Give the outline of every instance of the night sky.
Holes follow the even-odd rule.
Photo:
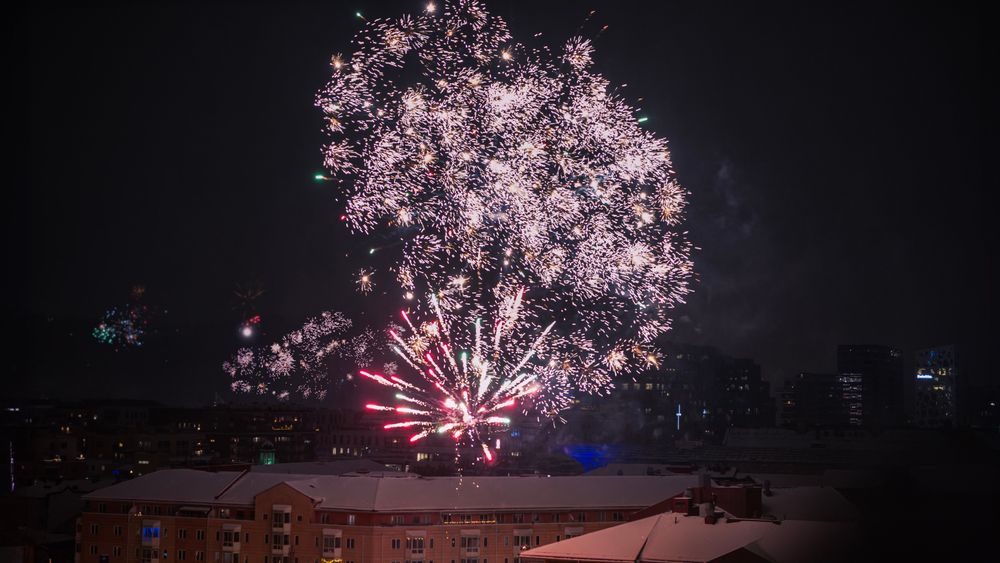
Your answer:
[[[915,347],[958,343],[962,371],[976,382],[997,381],[991,364],[997,281],[992,225],[996,222],[985,192],[985,15],[969,7],[906,4],[693,2],[520,2],[488,1],[489,9],[507,19],[517,40],[559,46],[578,29],[592,8],[598,12],[582,31],[592,38],[604,23],[610,26],[596,42],[595,66],[651,118],[645,125],[670,140],[679,181],[691,192],[687,220],[699,279],[688,304],[677,310],[675,341],[714,345],[728,354],[755,358],[773,382],[800,371],[834,370],[836,344],[882,343],[900,346],[909,357]],[[27,150],[23,178],[7,187],[8,290],[4,294],[5,316],[15,332],[6,372],[16,396],[133,397],[200,405],[228,387],[219,364],[240,345],[232,293],[238,283],[258,282],[266,291],[258,303],[269,335],[277,336],[322,310],[370,311],[392,275],[382,270],[380,291],[363,301],[353,289],[355,270],[379,264],[337,219],[341,211],[334,185],[312,180],[321,169],[322,119],[312,100],[328,75],[331,54],[348,51],[360,10],[371,18],[421,10],[422,3],[358,1],[309,4],[36,3],[17,28],[14,53],[26,63]],[[146,301],[168,309],[165,321],[142,349],[116,352],[98,345],[88,334],[105,308],[125,302],[133,284],[146,286]]]

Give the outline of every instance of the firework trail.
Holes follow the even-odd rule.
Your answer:
[[[495,458],[490,443],[495,429],[508,427],[512,421],[507,414],[515,408],[551,416],[568,406],[570,398],[567,382],[560,369],[547,363],[539,355],[552,328],[551,324],[534,335],[531,324],[524,325],[519,322],[526,308],[523,289],[504,302],[492,320],[486,323],[481,316],[453,315],[445,312],[436,296],[429,296],[431,320],[416,323],[406,311],[400,312],[404,325],[390,330],[391,348],[415,377],[407,379],[390,372],[384,374],[361,370],[360,375],[396,390],[394,407],[369,402],[366,409],[398,413],[404,420],[387,424],[384,429],[411,428],[416,432],[409,439],[414,442],[436,434],[449,436],[457,442],[466,442],[482,449],[484,459],[489,463]]]

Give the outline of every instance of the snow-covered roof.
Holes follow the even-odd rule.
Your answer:
[[[858,521],[860,514],[856,507],[834,488],[828,487],[790,487],[786,488],[774,488],[770,496],[762,496],[763,510],[765,514],[769,514],[781,519],[818,521],[841,521],[845,522]]]
[[[605,466],[594,469],[584,474],[589,476],[612,475],[637,475],[641,476],[650,475],[669,475],[677,473],[684,473],[688,474],[691,472],[675,472],[671,470],[677,466],[661,464],[623,463],[611,463]]]
[[[577,537],[535,548],[521,553],[520,558],[556,559],[594,561],[614,563],[630,563],[636,561],[661,516],[657,515],[605,529],[596,531]]]
[[[565,560],[574,561],[667,563],[678,562],[710,562],[739,550],[746,550],[776,563],[816,560],[820,556],[835,553],[834,544],[844,539],[852,530],[849,524],[790,521],[778,523],[755,521],[720,522],[713,525],[706,524],[702,518],[665,513],[529,550],[521,553],[521,559]]]
[[[85,495],[84,499],[117,500],[135,500],[190,503],[194,504],[211,502],[215,495],[240,476],[240,472],[221,472],[215,473],[190,469],[169,469],[155,472],[113,485]]]
[[[346,475],[310,475],[248,472],[241,474],[232,472],[218,473],[175,469],[160,471],[92,493],[87,499],[170,501],[195,504],[250,505],[256,495],[283,482],[314,500],[319,508],[381,512],[431,510],[565,510],[611,508],[634,509],[644,508],[679,494],[697,484],[697,477],[685,475],[666,476],[472,477],[437,477]]]

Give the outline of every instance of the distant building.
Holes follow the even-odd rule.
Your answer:
[[[618,384],[614,396],[615,400],[633,403],[642,415],[636,426],[625,429],[628,439],[640,443],[650,443],[687,436],[691,440],[720,441],[729,427],[767,427],[775,425],[775,405],[770,393],[770,384],[762,378],[760,366],[751,359],[736,358],[723,354],[711,347],[664,343],[657,367]]]
[[[958,359],[954,346],[947,345],[916,351],[914,381],[915,396],[913,421],[916,426],[932,428],[955,425],[958,421],[958,380],[959,376]]]
[[[829,374],[805,372],[786,382],[782,394],[781,422],[783,426],[794,428],[818,428],[862,426],[864,414],[863,387],[862,376],[855,374]]]
[[[902,353],[892,346],[851,344],[838,346],[837,355],[837,369],[839,376],[847,378],[860,378],[862,399],[858,412],[852,414],[852,423],[873,429],[880,429],[899,425],[903,422],[904,412],[904,391]]]
[[[523,550],[560,541],[625,522],[634,514],[655,505],[665,505],[699,485],[698,476],[452,477],[425,478],[410,476],[343,476],[257,472],[211,472],[180,469],[163,470],[90,493],[78,525],[77,563],[184,561],[230,563],[281,563],[331,561],[350,563],[387,563],[407,561],[516,561]]]

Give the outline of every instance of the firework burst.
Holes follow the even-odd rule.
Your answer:
[[[130,291],[130,301],[123,306],[110,308],[105,311],[96,325],[91,331],[91,335],[98,343],[111,346],[117,351],[126,348],[135,348],[142,347],[150,333],[155,331],[155,324],[167,312],[161,308],[143,303],[143,298],[146,292],[145,286],[135,284]]]
[[[328,369],[328,360],[334,357],[346,358],[357,364],[369,363],[378,347],[374,334],[370,331],[365,331],[356,336],[346,336],[353,323],[340,312],[327,311],[316,317],[311,318],[298,329],[287,334],[269,346],[239,349],[233,357],[223,363],[223,371],[232,378],[231,387],[233,391],[274,397],[280,400],[286,400],[293,396],[309,399],[324,399],[330,384]]]
[[[524,290],[504,302],[492,323],[484,324],[483,319],[445,313],[435,295],[428,298],[434,315],[426,322],[414,322],[404,310],[400,313],[405,325],[389,330],[392,350],[419,378],[405,379],[395,374],[382,374],[361,370],[360,375],[395,390],[396,406],[368,403],[366,409],[397,413],[406,420],[386,424],[384,429],[411,428],[416,431],[409,439],[414,442],[435,434],[447,435],[457,441],[470,443],[481,449],[487,462],[494,460],[494,453],[489,444],[494,430],[511,425],[509,413],[518,408],[525,412],[537,405],[549,410],[565,408],[570,399],[564,373],[540,361],[539,353],[552,328],[551,324],[536,334],[529,334],[530,326],[519,324],[524,307]]]
[[[358,287],[358,291],[364,294],[367,294],[371,292],[373,288],[373,272],[367,269],[362,269],[358,271],[356,283]]]
[[[533,322],[540,327],[556,322],[553,345],[579,388],[591,392],[602,390],[614,374],[646,364],[649,344],[670,327],[670,310],[684,299],[692,271],[690,246],[681,227],[686,192],[676,182],[665,140],[643,129],[633,109],[592,66],[593,46],[588,39],[573,38],[558,52],[530,49],[513,41],[504,20],[488,14],[479,0],[445,2],[416,16],[366,20],[352,54],[333,58],[333,77],[316,101],[327,117],[331,139],[325,154],[326,167],[346,188],[348,226],[359,234],[387,228],[402,238],[402,255],[395,269],[404,291],[421,293],[450,287],[440,306],[447,312],[508,300],[522,287],[533,287],[531,298],[539,305]]]

